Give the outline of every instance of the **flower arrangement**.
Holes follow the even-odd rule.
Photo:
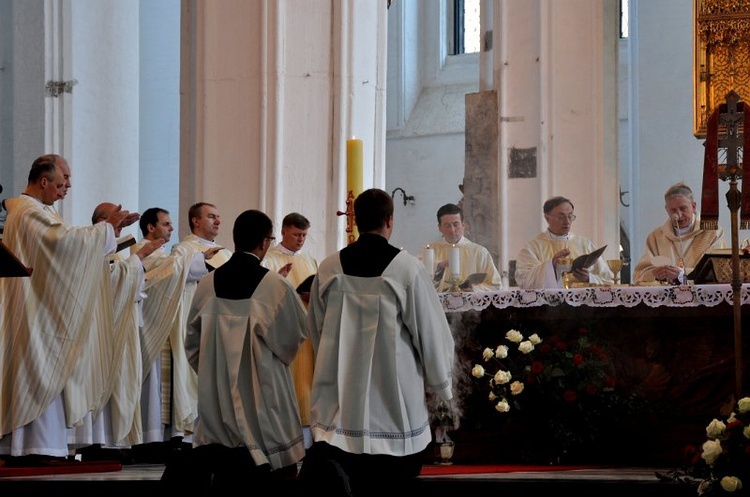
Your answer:
[[[715,418],[706,427],[707,439],[700,448],[690,445],[685,449],[686,467],[663,474],[657,473],[657,477],[665,481],[693,485],[697,485],[697,495],[708,497],[729,496],[738,497],[750,494],[750,397],[743,397],[736,404],[735,410],[723,421]]]
[[[543,340],[536,332],[526,336],[514,328],[505,333],[504,340],[494,348],[482,348],[481,362],[474,364],[470,374],[489,390],[488,398],[495,411],[512,417],[516,412],[524,421],[538,421],[535,425],[548,431],[541,442],[546,448],[546,458],[558,460],[597,438],[602,430],[612,426],[619,414],[628,415],[620,406],[622,399],[617,396],[614,367],[608,353],[589,333],[587,328],[581,327],[564,336],[555,335]]]

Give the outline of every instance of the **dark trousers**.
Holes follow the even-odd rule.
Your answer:
[[[192,448],[182,449],[171,454],[160,482],[165,490],[183,491],[188,495],[199,495],[208,496],[231,495],[230,491],[257,485],[275,485],[285,485],[289,472],[284,470],[272,471],[267,463],[257,467],[246,447],[228,447],[217,444],[212,444]]]
[[[398,491],[410,490],[416,477],[420,474],[424,457],[422,452],[407,456],[397,456],[362,454],[352,454],[323,442],[316,442],[307,450],[299,476],[301,483],[307,488],[313,489],[331,497],[356,497],[383,496]]]

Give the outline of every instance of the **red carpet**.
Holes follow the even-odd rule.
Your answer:
[[[591,469],[591,466],[568,465],[483,465],[424,465],[420,474],[422,476],[447,475],[473,474],[488,473],[503,473],[527,471],[530,472],[555,471],[564,471],[586,469]]]
[[[43,465],[14,467],[0,466],[0,478],[8,477],[31,476],[58,474],[67,474],[121,471],[122,467],[121,463],[117,461],[91,461],[87,462],[73,461],[48,461]]]

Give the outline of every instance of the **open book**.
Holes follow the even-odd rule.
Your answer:
[[[471,288],[471,286],[476,285],[483,282],[486,277],[486,273],[471,273],[459,286],[459,288],[464,289]]]
[[[588,254],[581,255],[573,260],[571,268],[571,273],[577,269],[582,268],[587,268],[591,267],[604,252],[607,246],[606,244],[600,248]]]

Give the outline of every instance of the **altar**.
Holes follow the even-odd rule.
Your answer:
[[[619,398],[642,407],[602,431],[596,446],[577,451],[603,463],[677,465],[685,445],[705,442],[705,427],[713,419],[729,416],[734,400],[733,290],[729,284],[673,286],[625,286],[530,290],[510,289],[496,292],[444,293],[439,295],[456,340],[457,360],[454,382],[458,424],[448,435],[456,444],[456,457],[472,462],[495,460],[503,461],[520,456],[507,448],[524,440],[536,428],[516,418],[510,423],[495,410],[471,373],[472,366],[482,363],[482,349],[496,347],[508,330],[515,329],[527,336],[536,333],[543,340],[553,336],[567,337],[584,332],[601,344],[613,366]],[[744,284],[741,290],[742,315],[750,302],[750,285]],[[544,423],[543,419],[531,412],[528,419]],[[750,326],[743,318],[742,329],[745,336]]]

